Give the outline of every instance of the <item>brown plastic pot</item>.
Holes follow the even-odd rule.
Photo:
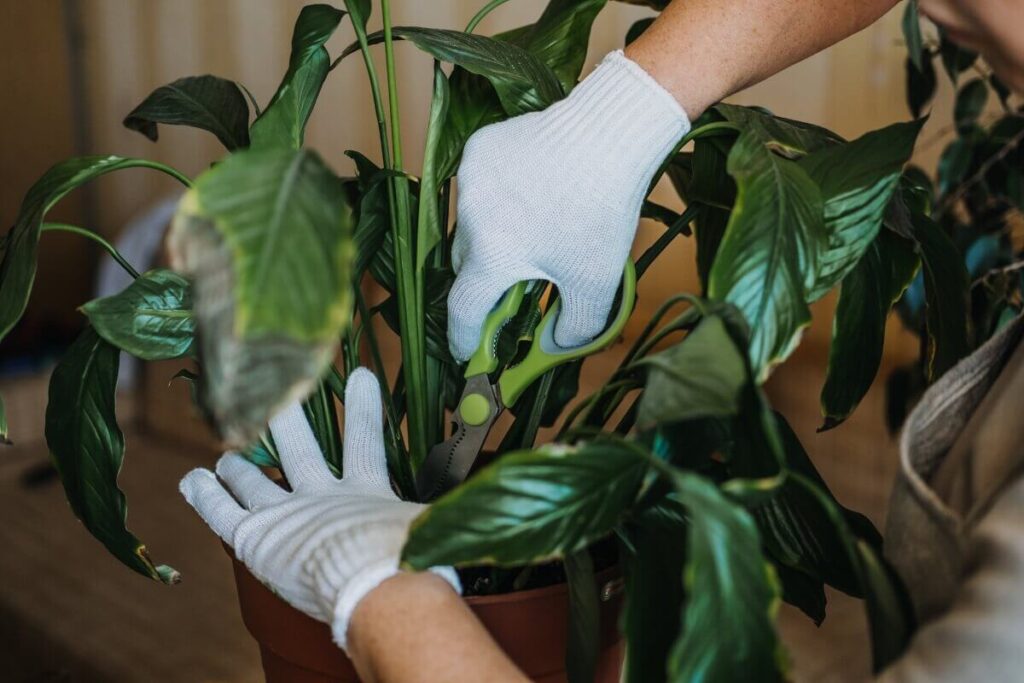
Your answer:
[[[249,632],[259,642],[266,683],[358,683],[359,679],[350,661],[332,641],[329,627],[292,608],[257,580],[242,564],[232,557],[242,617]],[[560,585],[499,595],[466,598],[466,602],[506,653],[527,676],[538,683],[565,683],[564,655],[567,637],[568,603],[567,584]],[[601,594],[601,619],[600,652],[595,683],[615,683],[619,681],[624,652],[624,644],[617,628],[623,598],[617,570],[613,568],[596,574]]]

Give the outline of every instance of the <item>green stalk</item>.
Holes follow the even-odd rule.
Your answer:
[[[425,343],[420,289],[417,285],[410,205],[410,192],[407,178],[393,176],[388,180],[393,188],[395,211],[392,217],[392,231],[394,240],[396,285],[399,308],[399,323],[403,362],[407,391],[407,408],[410,455],[415,469],[426,456],[428,444],[426,413]],[[401,170],[403,165],[400,125],[400,113],[394,55],[390,4],[389,0],[381,0],[389,101],[391,138],[391,170]]]
[[[394,476],[400,492],[405,499],[412,499],[415,495],[415,491],[412,472],[407,459],[403,456],[405,449],[400,428],[400,419],[396,410],[393,393],[389,391],[387,379],[375,332],[372,323],[372,314],[368,309],[361,291],[357,289],[356,300],[360,318],[363,322],[367,344],[369,346],[375,373],[381,388],[385,410],[387,435],[389,440],[387,451],[390,470]]]
[[[85,237],[97,243],[134,279],[140,278],[140,273],[131,266],[112,244],[95,232],[69,224],[59,223],[44,223],[41,228],[41,232],[52,232],[56,231],[72,233]]]
[[[472,33],[481,21],[492,11],[501,5],[509,1],[507,0],[492,0],[475,14],[467,25],[465,32],[468,33]]]

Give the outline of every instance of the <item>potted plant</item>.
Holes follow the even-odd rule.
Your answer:
[[[661,304],[596,393],[578,397],[581,359],[547,372],[524,393],[492,462],[437,502],[415,524],[403,555],[407,566],[458,565],[470,601],[506,650],[538,680],[617,680],[624,637],[628,681],[782,679],[787,662],[773,622],[780,599],[797,606],[818,624],[825,617],[825,584],[864,599],[877,669],[901,653],[914,628],[902,586],[880,556],[881,537],[867,519],[837,503],[781,414],[773,412],[760,386],[793,351],[810,319],[809,304],[841,286],[822,404],[826,428],[836,427],[852,412],[878,373],[886,317],[920,272],[926,366],[931,377],[965,353],[967,283],[958,247],[932,218],[920,173],[904,171],[923,122],[897,123],[854,140],[756,108],[720,104],[699,120],[662,167],[687,206],[682,214],[647,200],[642,214],[665,225],[664,234],[635,260],[638,279],[674,239],[695,238],[701,293],[680,293]],[[277,466],[275,447],[263,429],[273,411],[299,398],[334,471],[343,462],[336,410],[347,374],[365,362],[378,375],[383,390],[389,467],[399,495],[415,499],[414,476],[430,447],[446,438],[446,415],[462,392],[463,370],[447,353],[445,297],[452,281],[448,206],[462,148],[471,133],[489,123],[546,106],[567,94],[580,76],[592,22],[608,0],[552,0],[535,23],[489,38],[473,32],[481,19],[504,0],[489,2],[462,31],[392,26],[388,0],[379,2],[383,31],[368,33],[370,0],[345,0],[344,9],[310,4],[297,17],[287,72],[273,98],[261,108],[242,85],[213,76],[186,77],[156,90],[125,118],[125,125],[156,140],[159,124],[190,125],[216,134],[229,154],[194,180],[155,161],[117,157],[78,157],[53,166],[28,192],[0,261],[0,337],[19,320],[32,286],[40,234],[65,229],[101,243],[136,279],[123,293],[83,305],[89,323],[53,372],[45,435],[72,509],[94,536],[128,567],[167,584],[178,580],[125,526],[126,503],[116,481],[125,446],[113,409],[119,349],[144,359],[195,358],[200,371],[178,373],[195,384],[196,403],[223,440],[265,468]],[[171,174],[187,188],[169,239],[173,268],[138,273],[103,239],[87,229],[45,221],[48,210],[71,190],[100,175],[134,166]],[[379,127],[382,165],[349,151],[354,176],[340,176],[315,152],[302,147],[304,126],[332,69],[344,58],[363,59]],[[268,680],[330,680],[349,675],[324,626],[293,612],[237,566],[242,612],[263,647]],[[393,41],[409,40],[436,59],[423,168],[414,176],[403,163]],[[540,302],[532,301],[502,331],[497,349],[501,367],[517,363],[529,338]],[[358,40],[333,60],[323,45],[343,21],[350,21]],[[377,321],[383,321],[400,342],[401,359],[384,358]],[[538,429],[559,424],[557,445],[537,445]],[[386,291],[384,303],[369,305],[370,287]],[[383,44],[384,70],[377,68],[375,44]],[[651,21],[630,28],[631,40]]]

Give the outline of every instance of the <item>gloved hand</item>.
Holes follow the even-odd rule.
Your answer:
[[[401,501],[392,491],[385,461],[379,382],[370,371],[361,368],[352,373],[346,387],[343,478],[336,479],[327,467],[301,407],[295,403],[271,419],[270,427],[292,492],[288,492],[267,478],[260,469],[236,453],[227,453],[217,462],[216,474],[201,468],[191,471],[180,482],[181,493],[219,537],[234,548],[236,555],[252,573],[290,604],[311,617],[331,624],[335,642],[344,649],[350,617],[360,600],[383,581],[398,573],[399,557],[411,522],[427,506]],[[461,585],[452,567],[432,569],[461,594]]]
[[[450,348],[456,359],[466,360],[477,347],[484,318],[509,287],[521,280],[544,279],[557,285],[564,305],[555,326],[555,343],[575,348],[602,332],[636,231],[643,199],[656,170],[691,126],[680,104],[645,71],[620,51],[612,53],[565,99],[540,112],[530,113],[482,128],[468,140],[458,175],[458,223],[453,245],[453,263],[457,277],[448,299]]]

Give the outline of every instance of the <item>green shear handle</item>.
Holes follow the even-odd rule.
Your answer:
[[[627,260],[624,270],[617,311],[610,323],[598,337],[586,344],[571,348],[559,347],[554,340],[555,322],[561,309],[561,299],[555,299],[537,326],[531,347],[522,362],[502,373],[497,383],[503,405],[507,407],[512,405],[532,383],[546,372],[560,364],[590,355],[609,345],[620,335],[633,309],[636,292],[635,266],[631,260]],[[467,364],[465,377],[491,373],[498,368],[498,360],[495,354],[498,335],[503,327],[519,310],[528,287],[528,282],[520,282],[513,286],[486,318],[479,347]]]
[[[494,385],[489,376],[498,369],[499,362],[495,354],[498,336],[502,328],[520,309],[529,285],[526,281],[518,283],[511,288],[486,318],[480,345],[470,360],[465,372],[466,384],[453,418],[455,429],[452,436],[432,448],[416,474],[417,492],[421,501],[427,502],[460,484],[465,479],[485,442],[491,427],[505,408],[515,403],[529,385],[554,366],[592,354],[614,341],[622,331],[635,303],[636,277],[633,262],[626,261],[618,301],[618,308],[610,324],[596,339],[582,346],[565,349],[554,342],[554,326],[561,307],[557,298],[549,307],[536,328],[531,346],[522,362],[503,371]]]

